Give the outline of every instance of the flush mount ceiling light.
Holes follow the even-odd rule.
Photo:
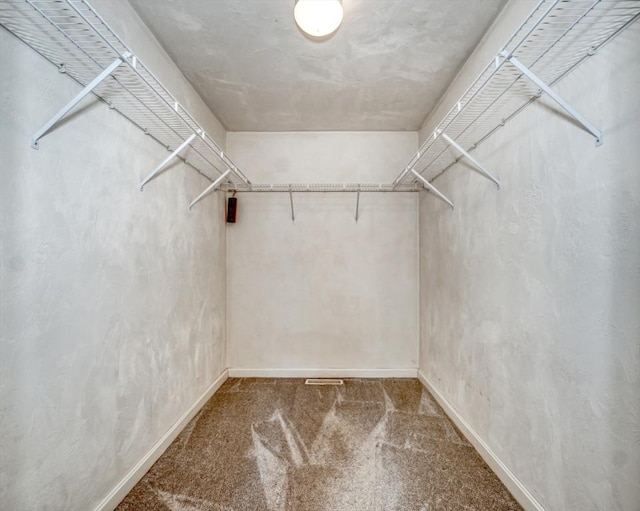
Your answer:
[[[343,19],[343,9],[341,0],[296,0],[294,10],[294,17],[297,24],[301,30],[312,37],[319,38],[327,36],[335,32],[340,25]]]

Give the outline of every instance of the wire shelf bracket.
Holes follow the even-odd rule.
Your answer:
[[[221,184],[228,176],[232,171],[232,169],[228,169],[198,196],[191,202],[189,206],[189,210],[191,210],[193,206],[199,202],[207,195],[211,192],[217,189]]]
[[[178,156],[180,152],[194,140],[196,136],[195,132],[186,140],[181,144],[161,163],[142,181],[140,187],[140,191],[143,191],[144,186],[150,181],[168,165],[172,160]]]
[[[602,145],[603,141],[603,134],[601,130],[596,127],[583,116],[526,66],[523,64],[514,56],[503,50],[500,55],[514,66],[525,76],[543,91],[569,114],[573,118],[595,137],[596,141],[596,146]]]
[[[32,136],[31,147],[35,149],[39,149],[39,140],[51,130],[56,125],[81,101],[96,88],[99,84],[113,73],[131,54],[126,51],[122,56],[114,60],[112,64],[105,69],[95,78],[79,93],[46,123]]]
[[[476,168],[479,172],[494,183],[499,190],[500,188],[500,184],[499,180],[495,177],[488,171],[474,158],[462,147],[458,144],[444,132],[435,132],[434,135],[435,137],[440,136],[444,139],[452,146],[463,156],[469,160]]]
[[[443,201],[447,203],[454,210],[454,204],[443,194],[433,185],[420,174],[413,169],[409,171],[414,174],[415,177],[423,183],[424,187],[435,194],[439,198]]]

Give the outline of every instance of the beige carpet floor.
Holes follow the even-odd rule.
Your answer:
[[[120,511],[386,511],[522,510],[474,449],[456,429],[427,391],[414,379],[346,379],[344,386],[307,386],[302,379],[242,379],[230,378],[183,431],[164,454],[116,509]]]

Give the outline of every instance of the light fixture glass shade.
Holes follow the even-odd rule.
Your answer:
[[[329,35],[338,29],[343,19],[343,9],[341,0],[296,0],[294,11],[294,17],[297,24],[303,31],[313,37],[323,37]]]

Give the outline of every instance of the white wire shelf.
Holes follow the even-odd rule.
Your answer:
[[[214,141],[133,53],[129,47],[120,39],[86,0],[1,0],[0,5],[0,24],[84,87],[86,91],[68,105],[57,120],[61,119],[90,91],[172,152],[140,185],[143,186],[152,179],[176,157],[180,157],[213,183],[192,202],[192,206],[216,188],[241,192],[415,192],[423,188],[416,184],[403,184],[394,188],[393,183],[265,184],[253,185]],[[53,120],[34,135],[33,144],[36,148],[39,139],[45,135],[57,121]]]
[[[417,192],[423,190],[423,186],[413,183],[402,184],[396,187],[391,183],[312,183],[308,184],[304,183],[256,184],[254,183],[250,185],[238,185],[226,184],[220,187],[224,190],[240,192],[278,192],[282,193],[295,192],[350,192],[354,193],[363,192]]]
[[[34,135],[33,145],[37,148],[39,138],[43,136],[87,94],[92,92],[169,150],[182,147],[183,157],[176,152],[172,157],[180,157],[212,182],[226,173],[225,178],[234,183],[251,185],[247,178],[196,121],[113,31],[93,8],[85,0],[1,0],[0,5],[0,24],[80,84],[86,88],[62,112]]]
[[[346,192],[355,193],[356,198],[355,207],[355,222],[357,223],[359,219],[359,214],[360,194],[369,192],[378,193],[418,192],[424,189],[420,184],[402,184],[395,186],[391,183],[279,183],[277,184],[256,184],[235,186],[230,184],[224,184],[220,188],[228,192],[274,193],[283,193],[288,194],[290,203],[290,213],[292,222],[295,222],[295,215],[293,194],[301,192],[327,192],[334,193]]]
[[[474,166],[499,186],[499,182],[484,169],[469,153],[528,105],[539,98],[543,92],[547,93],[583,126],[595,136],[598,146],[602,141],[602,133],[554,93],[550,87],[567,74],[640,16],[640,0],[542,0],[503,47],[497,56],[489,63],[439,124],[394,182],[396,186],[420,181],[429,183],[450,168],[462,157],[467,157]]]
[[[549,88],[640,16],[640,0],[541,0],[534,10],[448,113],[393,183],[360,183],[252,184],[215,142],[110,28],[86,0],[1,0],[0,5],[0,24],[86,88],[33,136],[33,146],[87,94],[92,92],[172,152],[143,182],[142,186],[152,179],[174,158],[178,156],[213,183],[192,202],[192,206],[216,188],[241,192],[410,192],[426,188],[453,207],[452,203],[430,183],[464,156],[482,173],[499,187],[499,181],[468,153],[544,92],[552,97],[601,142],[602,134]]]

